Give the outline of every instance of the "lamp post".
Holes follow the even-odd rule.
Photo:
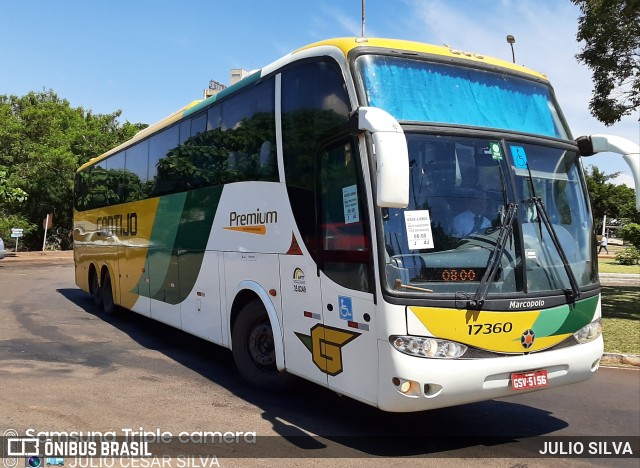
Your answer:
[[[506,38],[507,42],[510,44],[512,53],[512,62],[515,63],[515,57],[514,48],[513,44],[515,43],[515,37],[512,35],[507,35]]]

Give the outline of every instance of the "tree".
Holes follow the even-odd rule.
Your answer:
[[[608,175],[601,171],[596,166],[589,166],[585,174],[590,198],[594,221],[594,226],[597,232],[601,231],[603,217],[607,214],[607,219],[621,224],[625,222],[631,222],[640,223],[640,213],[635,210],[635,191],[625,185],[618,185],[608,182],[616,177],[618,173]]]
[[[584,49],[575,57],[591,69],[593,74],[594,90],[589,106],[592,115],[607,126],[617,123],[623,116],[630,114],[640,106],[640,0],[570,0],[580,8],[582,13],[578,21],[577,41],[585,41]]]
[[[628,223],[618,231],[619,236],[623,239],[631,244],[638,249],[640,249],[640,224],[634,223]]]
[[[29,92],[26,96],[0,95],[0,168],[6,173],[6,177],[1,177],[0,190],[11,190],[10,196],[5,196],[0,209],[0,220],[11,216],[27,221],[33,228],[30,235],[25,231],[24,244],[37,249],[42,239],[42,221],[50,211],[54,213],[56,232],[64,247],[70,247],[69,233],[72,228],[74,175],[77,168],[81,165],[133,136],[144,124],[119,123],[120,110],[106,115],[95,114],[80,107],[74,109],[67,100],[59,98],[52,90],[37,92]],[[22,192],[29,194],[26,200]]]

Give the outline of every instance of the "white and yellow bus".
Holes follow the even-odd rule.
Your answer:
[[[79,168],[76,179],[74,240],[76,283],[109,313],[121,306],[231,349],[240,374],[251,384],[263,388],[280,388],[296,375],[386,411],[417,411],[501,397],[587,380],[597,369],[603,350],[596,244],[580,155],[606,150],[626,154],[638,179],[637,144],[605,136],[573,140],[546,76],[512,63],[447,48],[398,40],[342,38],[324,41],[297,50],[212,97],[189,106]]]

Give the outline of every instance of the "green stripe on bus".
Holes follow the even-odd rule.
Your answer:
[[[184,207],[187,194],[186,192],[165,196],[160,198],[154,219],[153,227],[151,233],[149,250],[147,252],[149,271],[149,297],[154,297],[163,289],[167,272],[171,263],[172,252],[179,227],[179,220]]]
[[[572,305],[564,305],[544,310],[541,311],[539,316],[533,326],[533,331],[537,337],[548,336],[553,336],[574,333],[584,326],[591,322],[593,319],[598,299],[598,295],[594,297],[579,301]]]
[[[150,280],[149,296],[157,300],[175,305],[187,298],[192,291],[199,274],[213,222],[224,186],[214,186],[195,190],[165,197],[160,200],[153,228],[147,262]],[[164,228],[156,230],[157,223]],[[142,286],[139,291],[147,291]]]
[[[199,275],[212,226],[221,196],[223,188],[222,184],[221,186],[210,187],[190,192],[185,203],[185,207],[180,223],[180,228],[176,240],[176,246],[180,251],[178,264],[180,271],[180,284],[179,301],[181,302],[189,296]]]
[[[595,312],[599,299],[599,295],[576,302],[574,305],[569,305],[570,312],[562,326],[554,333],[557,335],[569,333],[574,333],[586,325],[593,321]]]

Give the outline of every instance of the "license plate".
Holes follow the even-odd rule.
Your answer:
[[[514,390],[522,390],[546,387],[548,384],[548,377],[547,370],[536,370],[538,371],[533,371],[521,373],[513,373],[511,376],[511,385]]]

